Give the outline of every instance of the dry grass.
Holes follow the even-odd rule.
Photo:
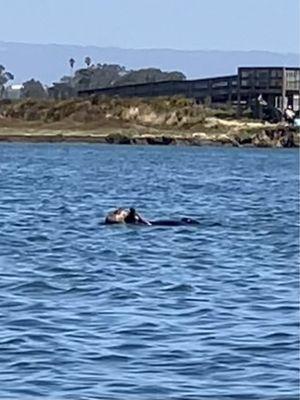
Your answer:
[[[258,136],[267,129],[276,130],[277,126],[249,120],[237,120],[233,118],[234,110],[227,106],[217,109],[213,109],[197,105],[193,101],[180,97],[163,97],[147,99],[133,98],[129,99],[98,97],[91,97],[87,99],[72,99],[61,101],[46,100],[0,101],[0,140],[5,140],[5,137],[27,137],[41,138],[54,137],[60,140],[66,140],[80,138],[90,140],[96,139],[100,141],[104,138],[109,143],[138,143],[144,140],[148,143],[163,144],[184,142],[196,144],[209,143],[218,143],[224,145],[235,145],[252,143],[253,141],[269,143],[265,136],[263,140]]]
[[[42,100],[39,101],[30,99],[16,102],[0,102],[0,126],[33,126],[40,127],[44,126],[55,129],[67,128],[74,129],[95,129],[98,127],[126,127],[134,125],[138,126],[151,128],[174,129],[174,128],[192,130],[198,129],[205,125],[206,118],[214,116],[217,111],[196,105],[190,100],[180,97],[164,97],[148,99],[137,99],[103,98],[92,97],[88,99],[71,99],[62,101]]]

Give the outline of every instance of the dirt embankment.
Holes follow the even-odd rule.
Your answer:
[[[248,120],[234,120],[234,110],[228,109],[213,110],[195,104],[191,101],[183,98],[128,99],[108,98],[94,98],[86,99],[74,99],[57,102],[29,100],[16,102],[0,101],[0,141],[79,141],[124,144],[157,144],[166,145],[171,144],[204,145],[249,146],[272,147],[291,147],[300,146],[299,132],[283,125],[274,125]]]

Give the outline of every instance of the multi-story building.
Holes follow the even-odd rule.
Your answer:
[[[167,81],[119,86],[115,86],[104,88],[83,90],[78,93],[81,96],[95,95],[129,97],[146,97],[171,96],[180,95],[194,99],[199,103],[214,104],[230,104],[236,107],[238,111],[243,108],[252,107],[254,111],[258,108],[259,104],[266,104],[272,107],[282,110],[291,105],[295,111],[299,112],[300,106],[300,68],[280,67],[239,67],[237,75],[192,80],[176,81]]]

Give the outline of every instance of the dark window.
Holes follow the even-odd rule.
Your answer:
[[[282,75],[282,70],[274,70],[276,69],[272,70],[271,69],[270,74],[271,78],[282,78],[283,74]]]
[[[251,76],[252,71],[242,71],[241,73],[241,77],[244,78],[249,78],[250,74]]]

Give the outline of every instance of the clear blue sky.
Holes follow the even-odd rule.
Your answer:
[[[299,40],[300,0],[0,0],[1,19],[0,30],[0,41],[10,41],[34,43],[55,43],[89,45],[108,47],[112,46],[130,48],[167,48],[180,49],[265,50],[283,52],[299,52]]]

